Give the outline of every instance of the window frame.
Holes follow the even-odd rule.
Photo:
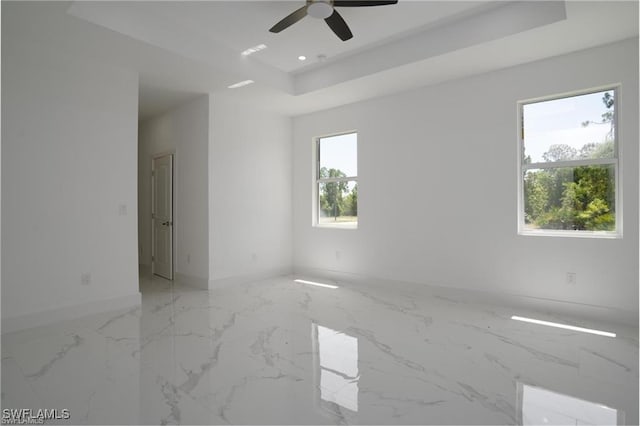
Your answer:
[[[621,84],[618,83],[569,92],[517,101],[517,174],[518,178],[517,189],[518,194],[517,201],[517,234],[525,236],[541,236],[587,238],[603,238],[614,239],[623,237],[622,178],[622,163],[621,134],[619,125]],[[612,165],[614,170],[615,218],[615,231],[588,231],[545,229],[529,229],[525,228],[524,195],[524,173],[528,170],[543,169],[574,168],[591,165]],[[606,91],[613,91],[615,101],[613,114],[614,136],[614,157],[608,158],[558,161],[554,162],[542,162],[525,164],[524,127],[524,118],[523,109],[525,105],[568,98]]]
[[[320,178],[320,172],[321,168],[320,163],[321,159],[320,150],[321,140],[327,138],[352,134],[356,134],[356,163],[358,158],[358,130],[348,130],[314,137],[313,142],[313,151],[314,155],[313,164],[313,203],[312,226],[319,228],[339,229],[350,230],[357,230],[359,222],[359,214],[355,223],[332,224],[330,223],[320,223],[320,186],[322,183],[343,182],[356,182],[358,185],[358,176],[349,176],[341,178]]]

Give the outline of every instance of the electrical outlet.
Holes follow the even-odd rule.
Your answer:
[[[125,204],[120,204],[118,207],[118,211],[120,216],[126,216],[127,214],[127,205]]]
[[[191,255],[189,254],[187,254],[186,259],[186,263],[189,264],[190,264],[191,259]]]
[[[258,257],[256,253],[252,253],[251,255],[251,259],[253,263],[257,263]]]
[[[82,274],[81,275],[81,284],[86,286],[91,284],[91,274],[89,273],[84,273]]]
[[[335,254],[337,262],[338,261],[339,261],[341,257],[341,252],[338,250],[336,250]]]
[[[566,283],[570,285],[575,285],[577,282],[577,276],[575,272],[567,272],[566,275]]]

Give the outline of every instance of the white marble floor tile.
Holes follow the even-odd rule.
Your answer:
[[[605,422],[623,424],[638,424],[638,329],[610,324],[587,324],[619,333],[615,339],[513,321],[512,314],[555,320],[538,313],[472,303],[438,293],[404,294],[397,289],[342,284],[336,289],[306,286],[284,277],[209,291],[190,288],[160,279],[141,279],[142,304],[137,308],[102,314],[2,336],[2,409],[69,409],[72,418],[52,423],[83,424],[524,424]]]

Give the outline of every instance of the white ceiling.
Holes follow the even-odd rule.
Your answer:
[[[297,115],[456,78],[489,71],[638,36],[638,1],[420,1],[400,0],[397,5],[366,8],[339,8],[340,12],[351,27],[355,38],[341,42],[322,21],[308,17],[277,35],[267,31],[276,22],[303,4],[305,0],[289,1],[232,1],[199,2],[166,1],[154,2],[51,2],[14,6],[3,2],[3,32],[52,44],[52,49],[69,51],[117,66],[133,68],[140,73],[140,118],[150,117],[201,93],[212,93],[286,114]],[[239,55],[242,50],[262,42],[269,47],[249,57]],[[228,85],[244,79],[256,80],[256,84],[239,89],[227,89]],[[320,63],[315,59],[318,54],[327,55],[327,60]],[[305,62],[297,61],[299,54],[310,58]]]
[[[182,3],[176,2],[146,3],[144,6],[150,14],[159,14],[174,21],[176,28],[189,28],[238,52],[259,44],[266,44],[268,48],[255,55],[255,59],[265,63],[285,72],[295,71],[313,66],[320,54],[330,59],[341,55],[350,54],[362,48],[423,29],[428,26],[495,6],[494,2],[482,1],[450,1],[446,2],[402,1],[395,5],[377,7],[337,8],[351,29],[355,37],[344,42],[334,35],[325,22],[308,16],[279,34],[270,33],[268,29],[287,15],[305,4],[305,0],[292,1],[218,1]],[[297,59],[301,54],[309,58],[307,63]]]

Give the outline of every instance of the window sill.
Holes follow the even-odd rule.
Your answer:
[[[520,230],[517,235],[524,236],[551,237],[583,238],[613,239],[622,239],[622,235],[620,232],[592,231],[546,230]]]
[[[354,230],[358,230],[358,226],[357,222],[355,223],[350,223],[320,224],[314,224],[313,226],[314,228],[327,229]]]

